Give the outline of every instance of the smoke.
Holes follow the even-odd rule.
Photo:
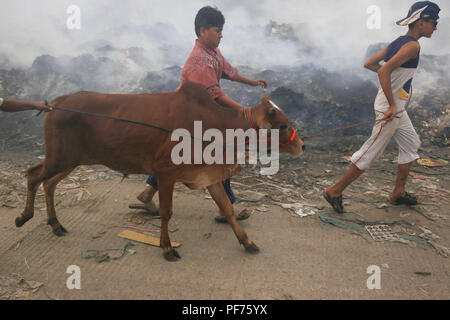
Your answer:
[[[0,15],[1,42],[0,47],[0,63],[5,64],[6,57],[12,67],[29,67],[37,56],[46,54],[58,57],[72,57],[93,52],[108,45],[121,50],[133,47],[145,49],[145,69],[157,70],[174,65],[182,66],[193,46],[195,37],[193,22],[198,9],[205,5],[216,5],[223,13],[226,19],[221,46],[222,53],[234,65],[246,65],[256,68],[268,68],[275,65],[291,65],[314,64],[329,70],[338,70],[344,68],[361,68],[367,47],[371,44],[379,42],[388,42],[407,32],[406,27],[395,26],[395,21],[404,18],[413,0],[320,0],[316,1],[296,0],[251,0],[247,1],[229,0],[212,2],[200,0],[183,1],[179,0],[168,0],[164,1],[146,0],[121,1],[117,0],[39,0],[3,0]],[[431,39],[420,39],[423,53],[438,55],[450,53],[450,44],[448,32],[450,25],[448,14],[450,7],[448,1],[438,1],[441,11],[438,29]],[[67,26],[67,21],[71,15],[67,10],[72,4],[80,7],[81,29],[71,30]],[[380,11],[380,28],[370,29],[366,26],[371,14],[366,11],[371,6],[377,6]],[[118,54],[111,59],[121,59]]]

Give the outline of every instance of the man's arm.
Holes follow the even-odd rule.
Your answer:
[[[0,97],[0,110],[4,111],[5,112],[17,112],[21,111],[34,110],[51,111],[52,109],[53,108],[47,106],[42,102],[32,102],[13,100],[4,100]]]
[[[391,79],[391,75],[392,71],[399,67],[406,62],[416,57],[420,51],[420,47],[419,43],[415,41],[411,41],[406,44],[386,63],[381,67],[377,71],[381,87],[388,101],[390,108],[385,114],[384,119],[388,121],[392,120],[396,114],[396,106],[392,90]]]
[[[231,108],[239,110],[245,109],[246,108],[242,105],[238,103],[226,95],[224,94],[214,100],[218,103],[224,107]]]
[[[364,67],[372,71],[377,72],[382,66],[378,63],[381,61],[385,58],[387,50],[387,48],[384,49],[378,52],[371,57],[365,62]]]
[[[235,78],[234,81],[235,81],[253,86],[257,86],[259,85],[265,88],[269,87],[268,86],[268,84],[266,80],[262,79],[252,80],[243,76],[238,74]]]

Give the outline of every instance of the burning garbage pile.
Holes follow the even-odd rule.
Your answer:
[[[48,55],[37,56],[29,68],[19,69],[10,67],[11,57],[0,55],[0,95],[7,99],[38,100],[51,100],[58,96],[84,90],[111,93],[153,93],[174,91],[178,85],[182,67],[177,65],[157,70],[152,70],[152,52],[140,47],[118,48],[105,41],[99,41],[89,52],[75,57],[55,57]],[[264,69],[257,69],[246,66],[238,66],[240,73],[252,78],[265,78],[270,84],[267,93],[287,114],[302,136],[374,119],[372,103],[378,90],[376,74],[364,70],[361,63],[361,71],[338,72],[327,70],[320,66],[307,63],[296,66],[275,66]],[[449,145],[450,99],[450,61],[449,56],[437,56],[423,55],[413,85],[417,84],[420,90],[414,90],[412,100],[409,106],[410,116],[422,140],[428,140],[439,145]],[[42,128],[43,117],[36,118],[32,113],[19,113],[17,114],[3,114],[0,118],[0,134],[11,139],[4,140],[0,148],[15,146],[12,140],[27,138],[23,143],[23,149],[32,151],[41,148],[43,132]],[[288,24],[281,24],[271,21],[265,28],[266,36],[297,44],[300,54],[320,54],[320,49],[305,44],[302,37]],[[242,85],[227,81],[222,81],[223,90],[232,98],[246,106],[256,105],[261,99],[262,89]],[[332,133],[333,136],[369,135],[371,128],[370,124]],[[367,56],[381,48],[386,44],[376,44],[368,47]]]

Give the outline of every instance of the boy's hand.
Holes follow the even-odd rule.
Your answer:
[[[268,84],[266,80],[262,79],[256,79],[258,80],[254,80],[254,82],[253,86],[257,86],[259,85],[265,88],[269,87],[268,86]]]
[[[388,122],[393,120],[396,115],[396,106],[395,104],[390,107],[390,108],[385,114],[382,120],[384,120],[388,121]]]

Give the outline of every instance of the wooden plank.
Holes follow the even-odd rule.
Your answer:
[[[118,234],[118,238],[119,237],[151,245],[154,246],[160,247],[160,238],[158,238],[140,233],[134,231],[128,230],[124,230]],[[172,247],[176,248],[180,246],[182,244],[172,241],[171,240]]]

